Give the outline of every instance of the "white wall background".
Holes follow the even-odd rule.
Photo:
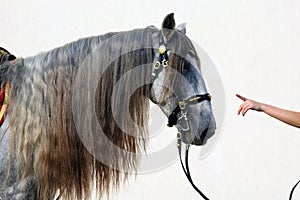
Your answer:
[[[216,146],[210,155],[203,160],[198,159],[197,149],[193,149],[191,156],[191,169],[196,183],[212,200],[264,200],[268,199],[277,200],[287,199],[291,188],[300,177],[300,130],[290,127],[260,113],[251,112],[244,118],[237,116],[236,112],[240,102],[234,95],[238,93],[281,107],[300,111],[300,2],[296,0],[228,0],[224,1],[214,0],[170,1],[172,0],[132,1],[113,0],[109,1],[83,0],[76,1],[68,0],[57,1],[49,0],[33,0],[21,1],[1,0],[0,9],[0,45],[7,48],[18,56],[24,57],[34,55],[39,52],[51,49],[82,37],[101,34],[112,31],[127,30],[153,25],[160,27],[163,18],[167,13],[174,12],[177,22],[187,22],[187,33],[189,37],[203,48],[214,62],[222,79],[225,90],[226,100],[226,116],[223,126],[219,127],[222,134]],[[148,199],[200,199],[187,182],[178,161],[171,166],[154,173],[132,177],[129,183],[110,198],[119,200]],[[300,199],[300,189],[298,188],[295,195],[295,199]]]

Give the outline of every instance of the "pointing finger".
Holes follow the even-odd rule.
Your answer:
[[[237,97],[244,101],[245,101],[247,100],[248,99],[238,94],[236,94]]]

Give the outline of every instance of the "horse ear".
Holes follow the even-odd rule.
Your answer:
[[[169,29],[174,30],[175,28],[175,26],[174,13],[171,13],[167,15],[164,19],[162,24],[162,28],[165,29]]]
[[[181,23],[183,24],[179,24],[177,27],[177,30],[183,33],[184,34],[186,34],[186,23]]]
[[[166,42],[172,37],[175,27],[174,13],[171,13],[167,15],[164,19],[162,25],[162,31],[164,42]]]

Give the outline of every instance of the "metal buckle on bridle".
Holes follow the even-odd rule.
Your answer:
[[[181,110],[184,110],[186,107],[187,103],[184,101],[180,101],[179,100],[178,105]]]
[[[159,69],[160,68],[160,64],[157,60],[155,64],[153,67],[155,69]]]
[[[156,77],[156,72],[160,67],[161,63],[160,65],[160,62],[156,61],[157,62],[153,65],[152,72],[152,77]]]
[[[188,133],[186,132],[190,131],[190,127],[187,117],[187,112],[182,110],[181,113],[181,115],[178,119],[179,122],[182,118],[184,120],[185,124],[185,126],[180,126],[182,125],[178,124],[178,128],[185,133]]]
[[[182,130],[180,131],[186,132],[190,130],[189,121],[188,123],[187,114],[186,107],[188,104],[187,102],[183,100],[184,101],[178,101],[178,105],[181,111],[181,116],[176,120],[179,121],[182,119],[184,119],[185,125],[186,125],[185,127],[180,125],[179,123],[178,125],[179,127],[178,128]]]

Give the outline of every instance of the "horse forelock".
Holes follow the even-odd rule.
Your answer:
[[[51,51],[42,53],[36,56],[18,60],[22,72],[19,72],[11,66],[7,67],[15,72],[9,72],[12,89],[10,106],[8,114],[10,119],[10,158],[17,157],[19,168],[20,179],[24,180],[28,175],[34,175],[37,183],[39,199],[53,198],[58,189],[63,197],[67,199],[74,199],[89,198],[94,185],[94,177],[98,195],[109,194],[111,187],[117,187],[128,178],[128,173],[135,170],[138,164],[138,157],[133,153],[131,158],[118,152],[114,155],[118,169],[111,168],[94,157],[87,149],[78,135],[72,109],[72,90],[80,66],[89,55],[93,51],[107,39],[119,33],[112,33],[104,35],[82,39]],[[153,59],[153,49],[136,50],[124,54],[109,66],[99,81],[97,86],[95,107],[97,118],[105,134],[113,144],[129,152],[138,153],[145,150],[146,142],[144,138],[147,133],[147,128],[137,129],[134,125],[126,128],[134,134],[129,135],[121,129],[113,118],[112,107],[112,91],[121,76],[136,66],[152,63]],[[149,94],[148,86],[129,94],[123,92],[124,98],[130,99],[130,116],[141,128],[146,126],[149,107],[147,98]],[[121,33],[123,40],[116,41],[112,40],[101,48],[127,48],[135,43],[142,42],[147,46],[151,46],[153,29],[137,30]],[[145,74],[134,76],[135,81],[144,81],[150,77],[151,68],[146,71],[149,75]],[[105,161],[112,158],[107,148],[101,155]],[[134,84],[131,80],[125,87],[132,88]],[[128,113],[118,112],[123,118],[128,117]],[[84,95],[81,101],[88,102]],[[87,131],[85,135],[94,135]],[[110,57],[109,53],[102,57]]]

